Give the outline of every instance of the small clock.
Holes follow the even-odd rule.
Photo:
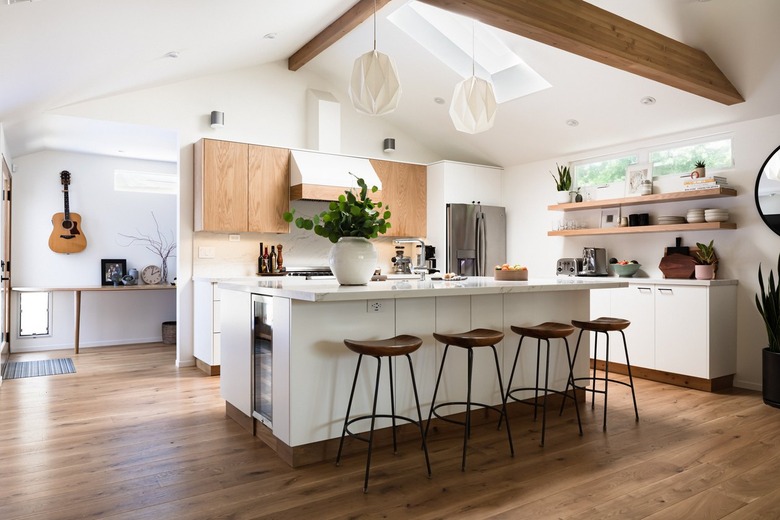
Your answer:
[[[154,285],[159,284],[162,280],[162,273],[160,267],[155,265],[149,265],[142,270],[141,274],[141,278],[145,284],[150,285]]]

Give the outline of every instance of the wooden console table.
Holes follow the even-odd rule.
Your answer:
[[[175,290],[176,285],[154,285],[114,286],[109,286],[62,287],[13,287],[12,290],[19,292],[43,292],[70,291],[74,293],[74,353],[79,354],[80,317],[81,313],[81,293],[87,291],[120,291],[127,292],[155,290]]]

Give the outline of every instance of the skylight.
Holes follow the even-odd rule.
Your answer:
[[[508,101],[551,87],[549,83],[526,64],[523,60],[501,41],[496,34],[495,29],[466,17],[443,10],[420,2],[413,1],[408,3],[391,14],[388,19],[446,65],[464,78],[470,77],[473,69],[476,76],[492,80],[498,104]],[[472,47],[475,58],[472,63]]]

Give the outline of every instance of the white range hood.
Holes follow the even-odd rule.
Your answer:
[[[292,150],[290,166],[290,200],[336,200],[346,189],[357,188],[357,178],[363,178],[369,188],[376,185],[381,191],[382,183],[369,159],[309,151]]]

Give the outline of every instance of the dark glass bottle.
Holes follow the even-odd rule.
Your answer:
[[[265,246],[264,251],[262,263],[263,263],[263,272],[266,273],[270,272],[268,268],[269,255],[267,246]]]
[[[275,246],[271,245],[271,251],[268,258],[268,272],[273,273],[277,272],[277,267],[276,263],[277,257],[275,250]]]
[[[265,264],[263,260],[263,243],[261,242],[260,241],[259,245],[258,268],[257,273],[261,274],[265,272]]]

